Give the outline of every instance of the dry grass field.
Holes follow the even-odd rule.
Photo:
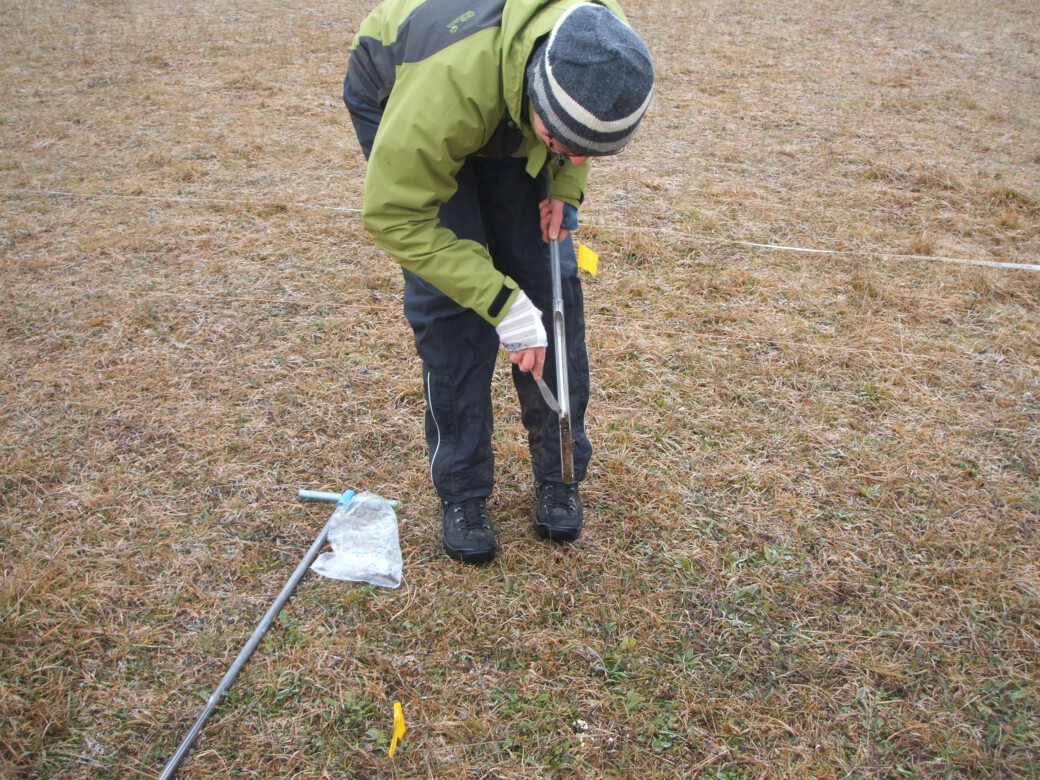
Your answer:
[[[596,163],[580,236],[602,256],[600,274],[587,280],[594,464],[584,488],[588,530],[574,546],[550,546],[533,536],[531,474],[504,355],[496,384],[498,488],[490,501],[502,553],[490,568],[456,565],[440,550],[438,508],[427,479],[419,366],[401,310],[401,274],[359,227],[363,164],[338,94],[351,35],[371,2],[312,0],[0,0],[0,572],[0,776],[7,778],[144,778],[158,775],[248,636],[330,515],[332,506],[298,501],[297,488],[368,490],[398,501],[405,581],[396,592],[307,576],[182,765],[183,778],[674,778],[1023,778],[1040,776],[1040,35],[1035,0],[628,0],[631,20],[652,47],[660,80],[651,114],[626,154]],[[402,701],[409,730],[392,760],[387,755],[393,701]]]

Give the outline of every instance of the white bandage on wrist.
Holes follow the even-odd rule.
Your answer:
[[[547,346],[547,334],[541,319],[541,313],[521,289],[505,317],[496,327],[502,346],[510,353],[530,348]]]

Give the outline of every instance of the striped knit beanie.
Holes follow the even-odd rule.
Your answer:
[[[619,153],[633,137],[651,99],[654,76],[649,50],[635,32],[605,7],[591,3],[581,3],[567,10],[556,23],[547,39],[535,51],[527,68],[528,94],[533,107],[552,136],[576,156],[599,156]]]

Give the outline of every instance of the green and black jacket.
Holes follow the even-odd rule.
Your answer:
[[[548,169],[551,197],[578,206],[582,200],[589,166],[547,165],[549,151],[535,136],[524,90],[525,71],[531,53],[564,11],[581,0],[385,0],[364,20],[353,42],[347,78],[357,96],[384,110],[367,168],[363,209],[364,225],[378,245],[405,267],[495,326],[506,315],[517,293],[517,283],[495,269],[484,245],[460,238],[438,223],[439,207],[456,192],[456,175],[469,155],[526,157],[526,169],[533,178]],[[598,0],[621,18],[626,19],[615,0]]]

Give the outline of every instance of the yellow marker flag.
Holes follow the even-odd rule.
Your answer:
[[[579,245],[578,249],[577,262],[579,268],[584,270],[595,276],[598,271],[598,254],[584,245]]]
[[[399,738],[405,734],[406,729],[401,702],[395,702],[393,706],[394,725],[392,739],[389,748],[389,757],[393,759]]]

